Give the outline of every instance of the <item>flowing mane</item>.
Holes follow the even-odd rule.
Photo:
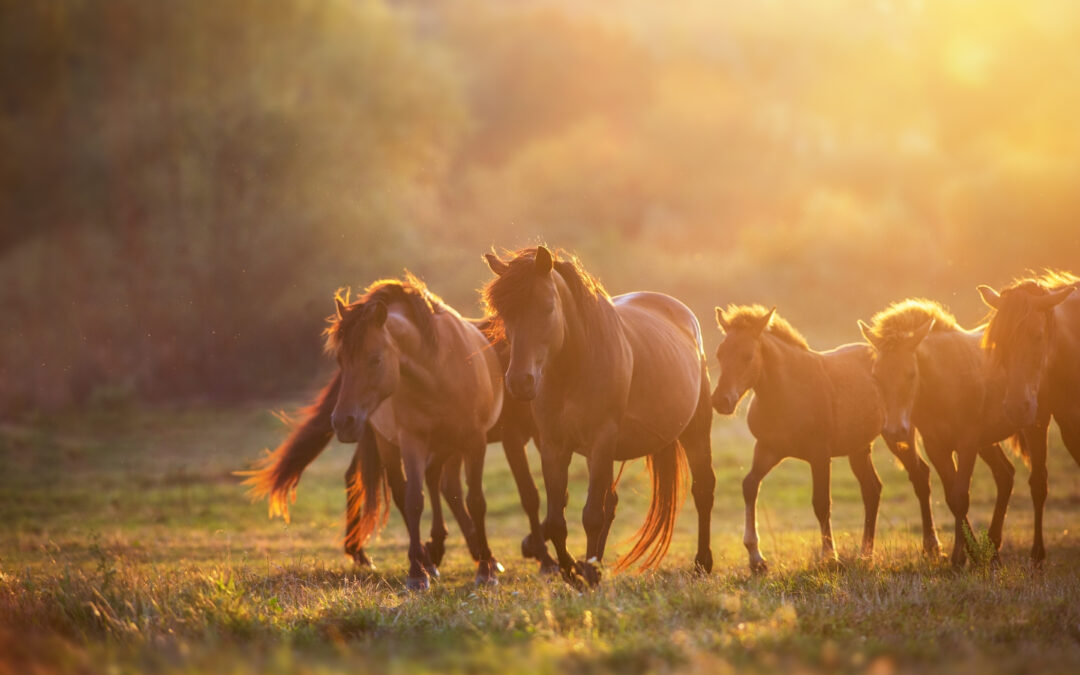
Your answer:
[[[883,349],[893,348],[907,339],[930,319],[935,320],[931,332],[953,331],[960,330],[955,317],[937,302],[920,298],[909,298],[892,304],[872,317],[870,324],[870,332],[881,341],[877,344]]]
[[[771,310],[761,305],[756,304],[742,306],[730,305],[723,312],[723,319],[733,328],[756,327]],[[766,331],[790,345],[804,349],[809,351],[809,346],[805,339],[793,326],[780,316],[774,313]]]
[[[1029,276],[1016,279],[1000,293],[1001,301],[997,310],[991,313],[989,324],[983,338],[983,345],[998,362],[1007,359],[1013,347],[1017,330],[1031,312],[1031,304],[1028,300],[1070,287],[1080,288],[1080,278],[1068,272],[1055,270],[1045,270],[1040,274],[1031,273]]]
[[[508,267],[505,272],[489,281],[482,290],[485,309],[491,322],[487,332],[494,339],[505,338],[502,317],[511,317],[531,304],[534,284],[537,278],[534,270],[536,247],[516,251],[510,260],[505,261]],[[618,320],[610,301],[610,297],[600,282],[583,268],[577,258],[562,249],[556,249],[555,253],[554,269],[568,286],[584,324],[585,335],[596,336],[592,342],[604,342]]]
[[[403,279],[380,279],[369,285],[359,299],[350,304],[348,289],[338,291],[335,296],[345,307],[343,316],[333,315],[328,320],[330,325],[326,330],[326,351],[336,353],[346,344],[355,344],[361,339],[368,325],[364,320],[364,309],[374,303],[382,303],[388,306],[396,302],[403,304],[408,308],[412,320],[420,334],[422,343],[429,348],[437,346],[437,333],[433,319],[435,315],[445,311],[445,306],[439,297],[427,289],[426,284],[406,270]]]

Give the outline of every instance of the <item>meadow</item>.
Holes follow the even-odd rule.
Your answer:
[[[763,550],[772,567],[766,576],[749,575],[743,547],[741,482],[753,445],[741,417],[713,421],[714,464],[718,477],[713,533],[716,568],[708,578],[689,573],[695,528],[692,505],[685,505],[671,551],[658,571],[607,576],[599,589],[578,593],[559,580],[544,578],[517,553],[525,522],[500,446],[489,446],[486,479],[492,547],[506,569],[497,588],[477,588],[461,536],[452,530],[441,578],[425,595],[405,592],[406,536],[398,514],[368,548],[378,569],[358,572],[341,552],[344,500],[342,476],[352,450],[334,442],[304,475],[290,525],[267,518],[265,503],[250,504],[233,472],[279,441],[285,431],[270,411],[282,402],[218,408],[204,406],[106,409],[5,424],[0,435],[0,673],[67,672],[591,672],[761,671],[889,673],[915,671],[1074,672],[1080,660],[1080,545],[1072,529],[1080,512],[1080,474],[1054,434],[1050,450],[1051,488],[1046,525],[1049,560],[1040,572],[1028,563],[1031,508],[1020,460],[1000,568],[979,562],[964,570],[922,556],[917,505],[906,476],[879,441],[874,460],[885,484],[874,560],[856,557],[863,512],[856,483],[842,462],[833,471],[833,516],[840,564],[817,562],[819,535],[810,504],[809,469],[797,461],[784,462],[763,483],[759,512]],[[612,540],[618,553],[639,524],[650,493],[643,465],[639,461],[626,467]],[[977,534],[984,532],[992,505],[992,479],[980,463],[974,478],[972,517]],[[579,513],[584,499],[584,462],[573,463],[570,495],[571,551],[584,549]],[[951,546],[951,522],[935,479],[934,508],[943,547]]]

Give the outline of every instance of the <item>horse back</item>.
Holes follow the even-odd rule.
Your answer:
[[[1069,404],[1076,405],[1080,391],[1080,287],[1054,309],[1054,327],[1048,364],[1048,380],[1051,387],[1052,405],[1057,409]]]

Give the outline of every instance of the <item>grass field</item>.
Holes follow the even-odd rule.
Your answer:
[[[906,477],[882,445],[874,455],[885,485],[874,560],[856,559],[863,508],[846,462],[837,461],[833,474],[833,515],[842,564],[824,567],[813,560],[819,544],[807,466],[789,460],[764,481],[759,511],[763,551],[773,567],[766,577],[749,576],[743,548],[741,482],[752,448],[742,418],[714,421],[714,462],[719,478],[712,536],[717,569],[706,579],[689,574],[696,520],[687,501],[671,552],[658,572],[608,577],[600,589],[579,594],[517,557],[525,524],[501,449],[490,445],[486,478],[492,547],[507,569],[498,588],[474,589],[472,562],[454,529],[440,579],[426,595],[404,592],[406,539],[398,514],[369,548],[379,570],[356,573],[341,552],[344,500],[342,476],[352,451],[334,442],[304,476],[291,525],[267,519],[265,504],[250,504],[230,471],[244,467],[284,433],[265,405],[232,410],[177,409],[88,414],[1,427],[0,445],[0,673],[63,672],[450,672],[851,671],[876,673],[970,669],[1009,672],[1077,672],[1080,660],[1080,473],[1054,435],[1051,448],[1051,491],[1045,524],[1050,559],[1040,573],[1028,566],[1031,512],[1024,467],[1019,463],[1001,568],[961,570],[921,557],[918,509]],[[612,542],[617,554],[640,523],[649,490],[642,462],[626,467]],[[583,461],[574,460],[569,514],[572,550],[582,552]],[[989,519],[993,481],[981,464],[974,475],[973,522],[981,532]],[[933,500],[943,546],[951,546],[951,523],[936,481]]]

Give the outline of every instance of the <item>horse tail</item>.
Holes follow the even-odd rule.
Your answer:
[[[354,550],[364,546],[372,534],[387,522],[389,515],[389,504],[390,494],[382,461],[378,449],[373,428],[369,423],[364,426],[358,446],[354,467],[347,485],[347,526],[345,545],[348,550]]]
[[[1016,433],[1008,439],[1010,447],[1016,455],[1020,456],[1026,466],[1030,469],[1030,452],[1023,433]]]
[[[331,414],[335,406],[341,382],[340,370],[323,389],[314,403],[302,411],[304,418],[301,423],[294,423],[285,415],[279,414],[280,418],[291,424],[293,428],[286,440],[273,451],[254,463],[252,470],[234,473],[247,477],[243,484],[249,486],[248,494],[253,502],[266,497],[269,502],[269,514],[271,518],[280,515],[286,522],[290,522],[289,503],[295,501],[296,486],[304,469],[322,452],[333,436]]]
[[[633,548],[618,561],[615,570],[620,571],[627,569],[648,553],[645,561],[641,566],[642,570],[655,567],[666,554],[670,545],[678,512],[682,502],[687,462],[682,445],[677,441],[670,446],[648,457],[646,461],[652,478],[652,499],[645,521],[635,536],[637,541]]]

